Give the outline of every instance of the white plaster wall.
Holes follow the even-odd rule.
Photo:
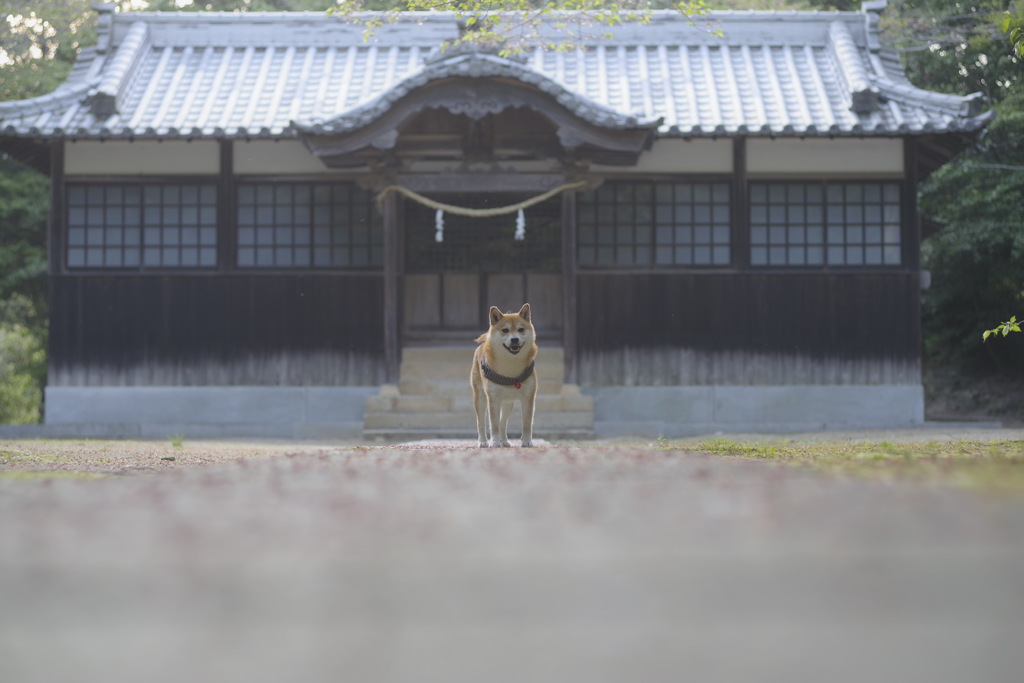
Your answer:
[[[308,175],[336,173],[338,169],[330,169],[321,160],[315,156],[298,140],[284,140],[278,141],[259,140],[255,141],[236,141],[233,146],[234,156],[234,169],[236,174],[245,175]]]
[[[219,144],[212,141],[197,141],[193,142],[172,140],[163,142],[153,141],[113,141],[103,142],[91,141],[69,142],[65,144],[65,174],[69,176],[110,175],[194,175],[219,173]]]
[[[843,176],[871,174],[875,175],[882,174],[900,176],[904,173],[903,143],[901,139],[882,138],[863,139],[771,139],[752,138],[747,140],[747,169],[749,175],[804,175],[813,173]]]
[[[596,172],[621,173],[730,173],[733,169],[733,148],[732,141],[727,139],[710,140],[706,139],[682,140],[678,139],[662,139],[654,142],[651,149],[642,153],[636,166],[628,167],[594,165],[590,168]]]

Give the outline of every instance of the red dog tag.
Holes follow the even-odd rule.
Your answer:
[[[520,389],[522,385],[520,382],[516,382],[514,385],[516,389]]]

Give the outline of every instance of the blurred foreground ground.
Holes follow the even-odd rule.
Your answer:
[[[53,468],[108,473],[106,477],[0,477],[0,682],[304,681],[531,681],[811,681],[976,682],[1019,681],[1024,667],[1024,499],[925,486],[833,478],[771,464],[709,457],[645,445],[607,444],[481,451],[463,443],[429,443],[392,447],[344,447],[326,444],[215,444],[184,444],[64,444],[63,459],[86,450],[92,466]],[[911,436],[856,434],[834,438],[894,440]],[[981,438],[1022,438],[1004,430]]]

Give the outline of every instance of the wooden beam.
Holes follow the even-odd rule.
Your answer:
[[[475,173],[457,173],[403,174],[396,176],[396,184],[417,192],[544,192],[565,183],[565,176],[559,173],[517,173],[513,172]]]

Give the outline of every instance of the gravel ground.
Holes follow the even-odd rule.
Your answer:
[[[0,682],[321,681],[507,682],[565,681],[1019,682],[1024,666],[1024,500],[935,487],[830,478],[791,468],[625,444],[480,451],[464,443],[430,442],[394,447],[287,444],[87,442],[55,444],[0,442],[0,466],[63,471],[67,476],[0,476]]]

